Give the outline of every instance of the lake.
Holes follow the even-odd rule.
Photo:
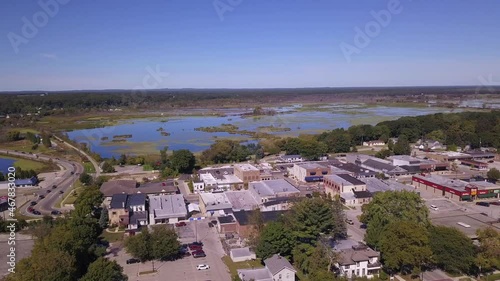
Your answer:
[[[8,168],[13,166],[15,161],[14,159],[2,158],[0,156],[0,172],[1,172],[5,175],[7,174],[8,170]]]
[[[118,156],[122,153],[131,154],[155,153],[163,147],[168,146],[169,150],[188,149],[195,153],[207,148],[218,139],[230,138],[245,141],[253,140],[249,135],[232,134],[225,132],[210,132],[196,131],[195,128],[219,126],[223,124],[232,124],[242,130],[265,132],[282,136],[296,136],[300,134],[313,134],[338,128],[347,128],[352,125],[365,124],[373,125],[386,120],[393,120],[403,116],[412,116],[423,115],[441,112],[457,112],[461,110],[454,109],[429,107],[393,107],[381,106],[369,107],[358,105],[334,104],[326,104],[313,108],[303,107],[299,105],[274,109],[280,113],[272,116],[251,117],[243,117],[239,115],[229,115],[225,117],[215,116],[196,116],[125,120],[116,125],[102,128],[79,130],[68,132],[68,136],[75,141],[87,143],[93,151],[104,157]],[[126,142],[120,143],[112,142],[114,135],[132,135]],[[290,131],[270,132],[261,126],[272,126],[280,128],[290,128]],[[167,136],[161,135],[160,127],[171,135]]]

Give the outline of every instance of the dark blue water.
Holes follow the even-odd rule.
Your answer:
[[[118,156],[122,153],[133,154],[140,154],[151,153],[159,150],[166,146],[171,150],[188,149],[195,153],[207,148],[218,139],[229,138],[245,141],[252,140],[248,135],[229,134],[225,132],[211,133],[193,130],[196,128],[218,126],[225,123],[232,124],[242,130],[267,132],[265,130],[258,127],[267,126],[290,128],[292,131],[278,132],[268,132],[277,135],[297,136],[301,134],[312,134],[339,128],[347,128],[354,124],[369,124],[374,125],[383,120],[396,119],[403,116],[413,116],[450,111],[446,109],[434,108],[380,107],[351,107],[344,104],[337,104],[331,105],[327,104],[319,110],[300,110],[300,108],[286,108],[281,111],[286,113],[270,116],[265,116],[257,118],[236,116],[220,117],[216,116],[202,117],[161,118],[168,121],[163,123],[161,119],[153,120],[130,120],[118,125],[109,127],[68,132],[69,137],[78,142],[85,142],[90,146],[91,150],[98,153],[104,157]],[[127,139],[126,143],[112,143],[113,135],[126,135],[131,134],[132,138]],[[172,135],[163,137],[160,131],[156,130],[161,127]],[[101,140],[102,137],[108,137],[108,140]]]
[[[0,158],[0,173],[1,171],[4,175],[8,172],[8,168],[13,166],[15,161],[16,160],[4,158]]]

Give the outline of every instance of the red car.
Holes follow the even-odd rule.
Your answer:
[[[189,245],[189,249],[192,251],[198,251],[202,250],[202,246],[196,245]]]
[[[202,257],[206,257],[206,255],[204,251],[200,250],[200,251],[193,252],[193,257],[196,258]]]
[[[177,227],[182,227],[188,225],[184,222],[179,222],[174,225]]]

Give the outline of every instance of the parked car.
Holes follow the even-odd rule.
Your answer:
[[[490,203],[486,202],[477,202],[476,205],[487,207],[491,206],[490,205]]]
[[[57,210],[53,210],[52,212],[51,210],[51,215],[61,215],[61,212]]]
[[[46,190],[46,193],[50,193],[52,191],[50,190]]]
[[[216,220],[212,220],[211,222],[213,225],[217,225],[218,221]]]
[[[140,261],[140,260],[135,258],[131,258],[131,259],[126,260],[126,264],[132,264],[139,263]]]
[[[179,222],[174,225],[177,227],[182,227],[188,225],[184,222]]]
[[[196,242],[192,242],[191,245],[194,245],[203,246],[203,243],[202,242],[194,241]]]
[[[197,270],[203,270],[210,269],[210,266],[206,264],[200,264],[196,266]]]
[[[202,246],[196,245],[189,245],[189,249],[192,251],[195,251],[202,250]]]
[[[193,252],[193,257],[195,258],[206,257],[206,256],[205,252],[200,250],[200,251]]]
[[[500,202],[490,202],[490,205],[495,205],[500,206]]]
[[[347,219],[345,220],[347,224],[352,225],[355,223],[350,219]]]
[[[32,213],[36,215],[40,215],[42,214],[38,211],[34,209],[33,208]]]
[[[215,227],[214,226],[210,221],[208,224],[209,228]]]
[[[430,205],[430,209],[435,210],[433,211],[437,211],[440,209],[438,207],[434,205]]]
[[[53,189],[57,188],[57,185],[53,185],[52,188]]]
[[[29,203],[31,204],[29,205],[33,206],[37,204],[37,202],[33,201]]]
[[[365,229],[367,228],[367,225],[366,224],[362,224],[361,223],[360,228]]]
[[[43,195],[39,195],[40,200],[41,199],[44,199],[46,197]]]
[[[59,193],[62,194],[65,192],[62,190],[60,190]]]

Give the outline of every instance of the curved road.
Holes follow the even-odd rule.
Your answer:
[[[100,176],[100,168],[98,163],[90,156],[84,151],[76,147],[60,138],[54,135],[52,137],[63,143],[67,146],[78,152],[87,158],[92,164],[93,165],[96,172],[94,174],[96,178]]]
[[[61,192],[66,193],[70,187],[78,178],[78,174],[82,173],[84,170],[83,166],[79,163],[39,154],[31,154],[7,150],[0,149],[0,153],[38,160],[48,161],[51,159],[55,163],[64,168],[62,170],[54,173],[55,177],[47,179],[40,184],[41,188],[36,192],[37,198],[31,201],[36,201],[37,205],[33,206],[34,209],[39,211],[44,215],[50,215],[51,211],[59,209],[53,207],[54,205],[60,198]],[[29,203],[20,209],[21,214],[34,217],[41,217],[28,212],[27,209],[30,205]],[[39,195],[43,195],[46,197],[42,199],[38,198]],[[53,184],[57,186],[56,188],[52,189]]]

